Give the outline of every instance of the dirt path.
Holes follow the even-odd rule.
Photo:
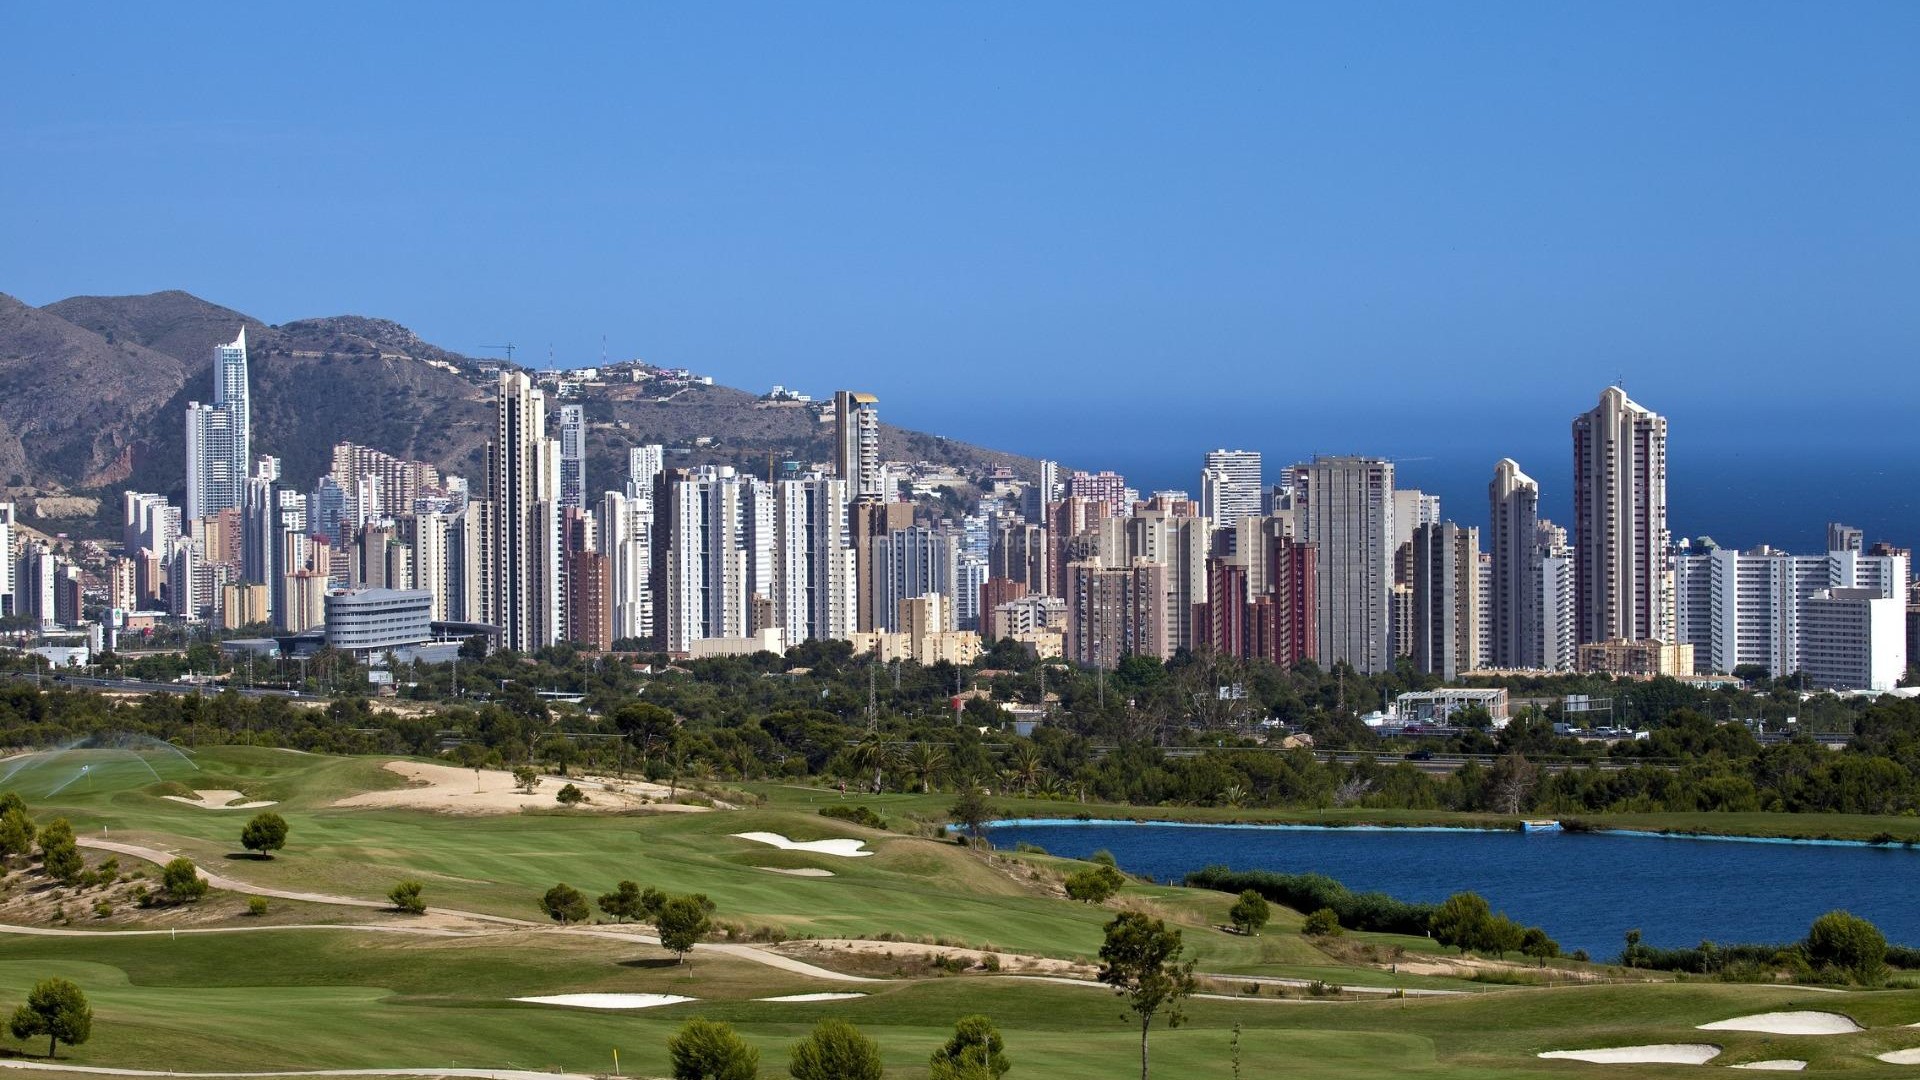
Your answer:
[[[474,1078],[478,1080],[597,1080],[589,1074],[506,1069],[444,1068],[407,1068],[260,1072],[167,1072],[14,1060],[0,1060],[0,1067],[25,1070],[133,1077],[177,1078],[225,1078],[414,1076]]]

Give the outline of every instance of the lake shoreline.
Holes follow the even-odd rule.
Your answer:
[[[1103,816],[1087,813],[1057,817],[1024,817],[1000,819],[985,823],[986,829],[1094,825],[1132,825],[1172,827],[1320,831],[1443,832],[1523,832],[1521,821],[1498,819],[1425,819],[1413,814],[1404,820],[1326,820],[1303,815],[1297,820],[1226,819],[1209,821],[1175,817]],[[1577,818],[1559,818],[1563,833],[1624,836],[1718,842],[1759,843],[1913,850],[1920,846],[1920,835],[1864,839],[1821,833],[1801,833],[1738,831],[1675,827],[1649,828]]]

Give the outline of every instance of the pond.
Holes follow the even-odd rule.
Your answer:
[[[1622,833],[1531,833],[1452,829],[1204,825],[1048,820],[1001,823],[988,830],[994,845],[1035,844],[1056,855],[1080,858],[1108,849],[1123,869],[1169,882],[1210,864],[1289,873],[1316,872],[1335,878],[1354,891],[1379,891],[1409,901],[1438,902],[1455,891],[1474,890],[1518,922],[1544,927],[1568,951],[1584,948],[1597,960],[1617,957],[1628,929],[1639,928],[1647,945],[1685,948],[1706,939],[1721,943],[1787,943],[1803,938],[1814,917],[1841,908],[1876,922],[1892,943],[1920,944],[1920,910],[1912,901],[1920,881],[1920,851],[1820,842],[1759,842]]]

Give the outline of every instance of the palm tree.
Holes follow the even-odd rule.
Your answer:
[[[1008,754],[1006,762],[1007,771],[1020,786],[1023,794],[1030,793],[1046,770],[1039,751],[1030,743],[1019,743]]]
[[[923,794],[930,792],[931,783],[947,769],[948,753],[940,746],[929,743],[918,743],[907,754],[906,766],[908,773],[919,781]]]
[[[886,741],[879,731],[870,729],[849,752],[850,762],[857,771],[873,770],[872,791],[878,794],[883,788],[884,772],[894,765],[897,755],[895,747]]]

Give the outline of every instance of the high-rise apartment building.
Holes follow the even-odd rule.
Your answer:
[[[1165,567],[1142,560],[1126,567],[1107,567],[1098,559],[1074,562],[1068,566],[1068,659],[1084,666],[1114,669],[1125,656],[1134,655],[1164,658],[1169,655],[1167,625]]]
[[[838,476],[782,480],[774,484],[774,563],[771,587],[775,624],[783,630],[788,645],[811,639],[848,639],[855,632],[858,615],[854,552],[848,536],[850,483]]]
[[[655,480],[664,468],[664,447],[659,444],[647,444],[629,448],[626,493],[629,497],[642,497],[651,500]]]
[[[1263,489],[1261,459],[1259,451],[1219,449],[1205,453],[1200,483],[1201,501],[1200,514],[1210,520],[1217,529],[1232,529],[1242,518],[1259,515],[1262,511]]]
[[[1803,603],[1799,670],[1810,687],[1817,689],[1891,691],[1908,672],[1904,599],[1881,595],[1872,588],[1836,588],[1817,591]]]
[[[599,528],[604,552],[609,560],[610,615],[613,640],[650,638],[653,634],[653,598],[649,586],[653,522],[652,496],[650,487],[646,495],[637,497],[613,491],[604,492],[601,503]]]
[[[1701,673],[1731,673],[1742,667],[1765,669],[1770,677],[1782,678],[1803,670],[1810,661],[1804,627],[1809,600],[1817,594],[1831,590],[1897,600],[1903,596],[1908,564],[1904,555],[1866,556],[1856,548],[1839,548],[1824,555],[1798,556],[1763,547],[1744,552],[1720,548],[1676,557],[1676,642],[1693,645],[1696,670]]]
[[[880,434],[877,398],[872,394],[843,390],[835,393],[835,474],[847,482],[850,498],[855,501],[871,499],[891,502],[886,486],[880,448]]]
[[[1105,517],[1122,517],[1130,514],[1132,510],[1124,477],[1108,469],[1095,473],[1075,471],[1066,482],[1066,500],[1103,501],[1106,505]]]
[[[185,518],[196,521],[222,509],[240,506],[242,497],[241,487],[249,472],[251,461],[249,385],[245,332],[243,326],[234,342],[214,347],[214,392],[212,404],[189,402],[185,423],[187,478]]]
[[[19,600],[16,587],[17,578],[14,551],[16,508],[12,501],[0,502],[0,615],[20,614]]]
[[[501,372],[497,386],[496,433],[488,448],[488,489],[493,531],[492,620],[502,628],[501,645],[514,651],[532,651],[555,643],[562,633],[562,610],[558,490],[559,467],[557,443],[546,436],[546,397],[523,372]]]
[[[655,645],[664,651],[687,654],[695,641],[707,638],[743,638],[751,635],[752,597],[774,591],[775,518],[770,485],[741,475],[729,466],[704,466],[697,469],[667,469],[656,479],[650,567]]]
[[[1834,522],[1827,525],[1827,545],[1826,550],[1830,552],[1849,551],[1860,552],[1864,547],[1864,534],[1861,529],[1841,523]]]
[[[1497,462],[1489,488],[1491,567],[1491,654],[1485,658],[1490,667],[1534,669],[1546,667],[1542,621],[1543,589],[1541,579],[1544,555],[1539,545],[1539,485],[1510,458]]]
[[[1413,533],[1412,616],[1412,656],[1417,670],[1451,681],[1463,673],[1479,667],[1480,580],[1478,530],[1448,522],[1418,525]]]
[[[901,632],[899,614],[903,601],[930,594],[937,594],[955,601],[961,592],[957,577],[961,555],[962,536],[953,529],[911,526],[891,531],[874,539],[875,578],[878,590],[874,611],[878,630]],[[957,618],[957,604],[950,602],[942,608],[947,615]],[[951,625],[938,628],[944,632],[958,629]]]
[[[351,494],[356,528],[375,518],[395,517],[418,510],[421,498],[439,494],[444,490],[445,479],[436,467],[428,462],[404,459],[356,443],[342,442],[333,446],[330,472],[321,481],[322,486],[339,491],[340,516],[346,517]]]
[[[1623,388],[1607,387],[1594,409],[1575,418],[1572,425],[1574,481],[1577,635],[1581,643],[1621,640],[1673,640],[1674,585],[1669,552],[1666,473],[1667,420],[1629,399]]]
[[[1393,656],[1389,636],[1395,530],[1392,463],[1380,458],[1320,457],[1293,469],[1293,500],[1297,535],[1316,549],[1316,655],[1323,665],[1346,661],[1365,674],[1390,670]]]
[[[583,404],[572,403],[561,405],[559,410],[560,504],[562,509],[586,510],[585,448],[586,426]]]

